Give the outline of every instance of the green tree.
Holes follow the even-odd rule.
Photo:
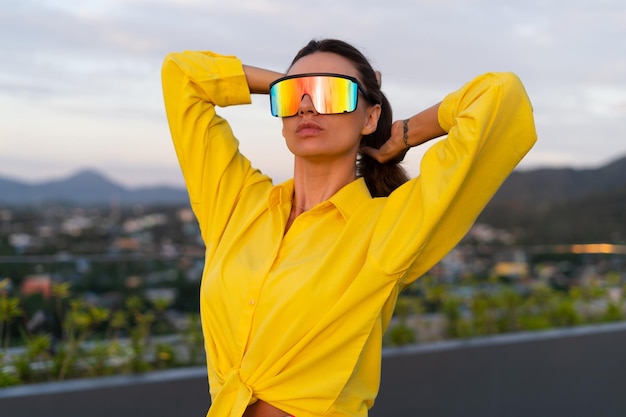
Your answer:
[[[23,312],[20,306],[19,298],[15,297],[10,297],[8,293],[8,289],[10,281],[7,277],[0,282],[0,342],[6,351],[10,345],[11,335],[11,325],[15,319],[22,316]]]

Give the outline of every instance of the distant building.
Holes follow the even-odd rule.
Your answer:
[[[131,237],[116,237],[112,244],[112,248],[114,252],[123,251],[136,251],[140,249],[142,245],[138,239]]]
[[[34,244],[34,239],[30,234],[24,233],[13,233],[8,236],[8,242],[14,249],[17,254],[23,254],[25,250]]]
[[[154,302],[161,300],[166,301],[171,304],[175,300],[178,295],[178,290],[174,288],[152,288],[144,290],[144,295],[149,301]]]
[[[509,278],[521,278],[529,275],[529,271],[528,264],[525,262],[498,262],[494,267],[494,272],[497,276]]]
[[[30,275],[25,277],[21,285],[20,290],[22,295],[29,296],[27,295],[41,294],[46,300],[50,297],[52,290],[52,280],[50,275],[44,274],[38,275]]]

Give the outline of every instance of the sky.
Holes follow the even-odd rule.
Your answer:
[[[207,50],[237,56],[246,64],[284,71],[297,51],[311,39],[331,37],[346,40],[359,48],[382,74],[384,91],[391,101],[396,119],[406,118],[435,103],[476,76],[488,71],[513,71],[522,79],[533,104],[539,141],[517,168],[523,170],[551,167],[596,168],[626,155],[625,125],[626,119],[626,3],[622,0],[430,0],[318,0],[314,2],[287,2],[283,0],[3,0],[0,15],[0,176],[32,183],[64,178],[84,169],[94,169],[128,188],[157,185],[183,185],[166,120],[161,90],[160,67],[168,51]],[[252,105],[228,107],[217,111],[229,120],[243,150],[253,164],[279,182],[292,176],[292,159],[282,139],[280,119],[270,116],[268,96],[254,95]],[[410,150],[404,165],[413,176],[419,174],[419,160],[430,144]]]

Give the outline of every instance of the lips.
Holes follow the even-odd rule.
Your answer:
[[[309,136],[314,135],[318,133],[323,130],[321,126],[314,122],[308,121],[304,122],[302,122],[297,125],[296,129],[296,133],[302,136]]]

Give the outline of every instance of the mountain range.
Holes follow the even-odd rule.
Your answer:
[[[99,205],[117,203],[122,205],[139,204],[188,204],[188,197],[185,189],[167,186],[145,187],[130,189],[112,181],[97,171],[91,170],[83,170],[66,178],[33,184],[26,183],[0,177],[0,205],[20,206],[48,204],[52,203],[84,205]]]
[[[592,169],[548,168],[524,171],[513,171],[479,217],[477,221],[501,228],[516,230],[518,234],[536,243],[597,241],[626,242],[626,156],[601,167]],[[185,189],[165,186],[145,187],[130,189],[110,180],[97,171],[83,170],[67,178],[34,184],[29,184],[0,177],[0,206],[17,206],[51,204],[100,205],[115,203],[122,205],[140,204],[149,205],[163,204],[172,205],[188,205],[189,200]]]
[[[520,242],[533,244],[602,242],[626,244],[626,156],[599,168],[589,169],[554,168],[528,171],[516,171],[511,174],[478,218],[479,222],[510,230],[515,230]]]

